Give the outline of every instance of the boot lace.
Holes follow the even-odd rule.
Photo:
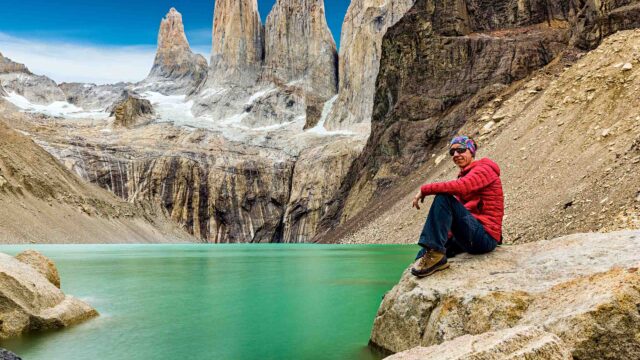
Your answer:
[[[435,255],[432,250],[428,250],[422,258],[420,258],[419,266],[423,267],[427,267],[429,263],[432,263],[436,261]]]

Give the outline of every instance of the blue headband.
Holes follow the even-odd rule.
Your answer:
[[[470,150],[471,154],[475,156],[477,148],[477,147],[474,140],[466,136],[457,136],[452,139],[450,143],[450,146],[457,144],[461,145]]]

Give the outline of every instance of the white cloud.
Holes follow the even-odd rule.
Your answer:
[[[0,32],[0,53],[14,61],[25,64],[33,73],[47,76],[58,82],[87,82],[100,84],[113,83],[121,81],[136,82],[145,78],[150,70],[155,56],[156,46],[105,46],[92,44],[72,43],[60,41],[46,41],[16,37]]]

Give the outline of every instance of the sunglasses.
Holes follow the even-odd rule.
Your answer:
[[[460,154],[462,154],[466,152],[467,150],[467,148],[461,147],[459,148],[455,148],[449,149],[449,152],[450,156],[454,156],[455,153]]]

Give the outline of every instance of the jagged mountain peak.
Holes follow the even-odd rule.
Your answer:
[[[158,36],[158,46],[159,50],[162,48],[168,48],[172,47],[176,48],[181,47],[181,48],[190,49],[189,44],[184,31],[184,27],[181,13],[177,11],[173,6],[171,8],[164,18],[162,19]]]
[[[268,79],[285,82],[302,81],[305,90],[312,91],[317,95],[326,100],[330,98],[337,93],[338,78],[337,66],[338,56],[335,42],[327,24],[325,13],[324,0],[278,0],[268,16],[265,27],[265,57],[264,76]]]
[[[200,84],[206,77],[208,64],[205,58],[198,54],[194,54],[191,49],[185,33],[181,14],[176,9],[172,7],[167,14],[161,21],[158,37],[158,46],[154,63],[149,75],[142,83],[151,90],[155,90],[166,94],[187,93]]]
[[[230,83],[241,85],[252,84],[256,82],[263,58],[264,50],[264,28],[261,22],[257,4],[257,0],[219,0],[215,2],[213,29],[213,43],[209,79],[213,84]]]

